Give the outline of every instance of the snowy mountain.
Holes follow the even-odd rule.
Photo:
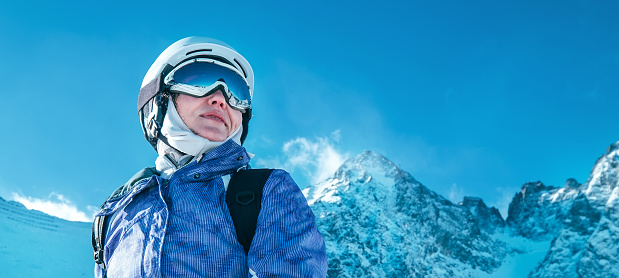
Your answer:
[[[570,178],[562,188],[547,186],[540,182],[526,183],[510,202],[508,218],[504,221],[496,208],[488,208],[480,198],[466,197],[458,204],[454,204],[427,188],[383,156],[367,151],[345,162],[332,177],[304,191],[316,215],[319,228],[326,240],[329,260],[329,277],[619,277],[619,213],[616,209],[619,204],[619,142],[610,146],[607,151],[596,163],[589,179],[583,185]]]
[[[326,240],[329,260],[329,277],[475,277],[480,271],[490,273],[497,269],[508,254],[515,252],[505,242],[491,236],[496,232],[504,230],[505,224],[495,207],[489,210],[480,198],[467,198],[462,204],[454,204],[424,186],[381,155],[367,151],[344,163],[331,178],[305,191],[316,216],[319,228]]]
[[[540,183],[525,184],[520,193],[516,194],[509,208],[509,215],[507,222],[514,232],[524,237],[536,240],[544,238],[553,240],[550,249],[544,259],[530,275],[532,277],[619,277],[619,213],[617,209],[619,205],[619,141],[609,147],[606,153],[598,159],[588,180],[582,186],[572,179],[568,180],[563,188],[547,187]]]
[[[20,203],[0,198],[0,276],[9,278],[16,277],[92,277],[94,273],[93,252],[91,248],[91,223],[73,222],[60,219],[35,210],[29,210]]]

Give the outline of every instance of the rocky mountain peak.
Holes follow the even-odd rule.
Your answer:
[[[380,179],[384,178],[393,179],[394,182],[414,181],[414,178],[408,173],[402,170],[394,163],[382,155],[366,149],[364,152],[345,161],[335,173],[334,177],[339,178],[352,178],[354,177],[361,180],[374,178],[375,179]]]
[[[581,185],[577,180],[573,178],[570,178],[566,180],[564,187],[567,188],[577,188],[581,186]]]
[[[613,200],[612,196],[619,194],[619,142],[617,142],[608,146],[606,153],[599,158],[592,170],[589,178],[585,184],[583,185],[586,196],[594,207],[599,210],[604,210],[612,207]]]
[[[520,195],[521,194],[523,198],[527,198],[527,195],[551,190],[556,188],[553,186],[548,186],[544,185],[541,181],[537,181],[535,182],[528,182],[523,185],[521,191]]]
[[[482,199],[478,197],[469,196],[465,196],[463,199],[463,201],[458,204],[463,206],[470,207],[476,207],[481,206],[486,207],[486,206]]]
[[[394,163],[382,155],[367,150],[362,153],[347,160],[337,169],[333,176],[324,181],[305,189],[304,193],[308,199],[310,205],[317,201],[332,202],[337,202],[341,200],[341,195],[347,193],[359,192],[358,196],[364,196],[370,192],[378,192],[374,195],[380,196],[393,195],[395,191],[395,186],[399,184],[410,184],[418,182],[407,172],[402,170]]]
[[[552,186],[547,186],[539,182],[529,182],[523,185],[520,192],[516,193],[509,206],[508,211],[508,216],[505,223],[510,227],[515,234],[532,239],[545,240],[551,238],[561,227],[560,220],[555,220],[549,221],[546,219],[552,219],[558,209],[552,199],[547,198],[558,189]]]
[[[606,155],[608,155],[612,153],[617,153],[619,150],[619,141],[609,145],[609,146],[606,151]]]
[[[484,230],[491,234],[498,228],[503,228],[506,226],[505,221],[500,214],[499,210],[494,207],[488,208],[484,202],[481,198],[469,196],[465,196],[462,202],[457,204],[467,209],[471,214],[472,220],[478,222],[479,227]]]

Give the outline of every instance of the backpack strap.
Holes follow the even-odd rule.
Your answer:
[[[245,170],[241,170],[233,174],[229,182],[226,195],[226,201],[237,235],[238,240],[244,248],[246,254],[248,253],[256,230],[257,220],[261,207],[262,193],[264,186],[270,175],[273,169],[249,169]]]
[[[93,223],[92,234],[92,244],[94,252],[94,257],[95,263],[101,267],[104,274],[106,271],[106,266],[103,257],[104,252],[105,234],[104,230],[106,225],[107,216],[96,216]]]
[[[110,215],[101,215],[94,218],[91,237],[95,263],[101,267],[103,271],[103,276],[106,277],[106,266],[104,260],[105,237],[107,230],[107,221]],[[131,191],[137,183],[143,179],[148,178],[154,175],[159,175],[154,166],[143,169],[134,175],[128,182],[116,189],[101,207],[103,208],[107,200],[117,198]]]

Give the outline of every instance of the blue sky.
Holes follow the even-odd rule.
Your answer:
[[[137,93],[145,72],[161,51],[176,40],[193,35],[214,37],[233,46],[249,60],[256,74],[255,114],[245,146],[256,155],[253,166],[285,167],[302,187],[329,175],[342,160],[368,149],[385,155],[431,189],[457,202],[465,195],[477,196],[505,211],[507,203],[526,181],[538,181],[561,187],[570,176],[584,183],[595,161],[608,145],[619,140],[616,111],[619,98],[619,4],[615,1],[362,1],[267,2],[263,1],[196,1],[119,3],[84,1],[5,1],[0,4],[0,74],[3,78],[0,117],[0,196],[67,213],[74,219],[84,219],[117,187],[142,168],[153,165],[156,153],[143,138],[136,110]]]

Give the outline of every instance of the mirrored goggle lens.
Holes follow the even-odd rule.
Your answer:
[[[173,73],[172,80],[174,83],[178,83],[206,88],[208,88],[219,81],[223,81],[228,89],[229,93],[235,97],[240,101],[250,103],[251,97],[248,86],[244,79],[235,71],[226,67],[209,62],[195,62],[182,66]]]

